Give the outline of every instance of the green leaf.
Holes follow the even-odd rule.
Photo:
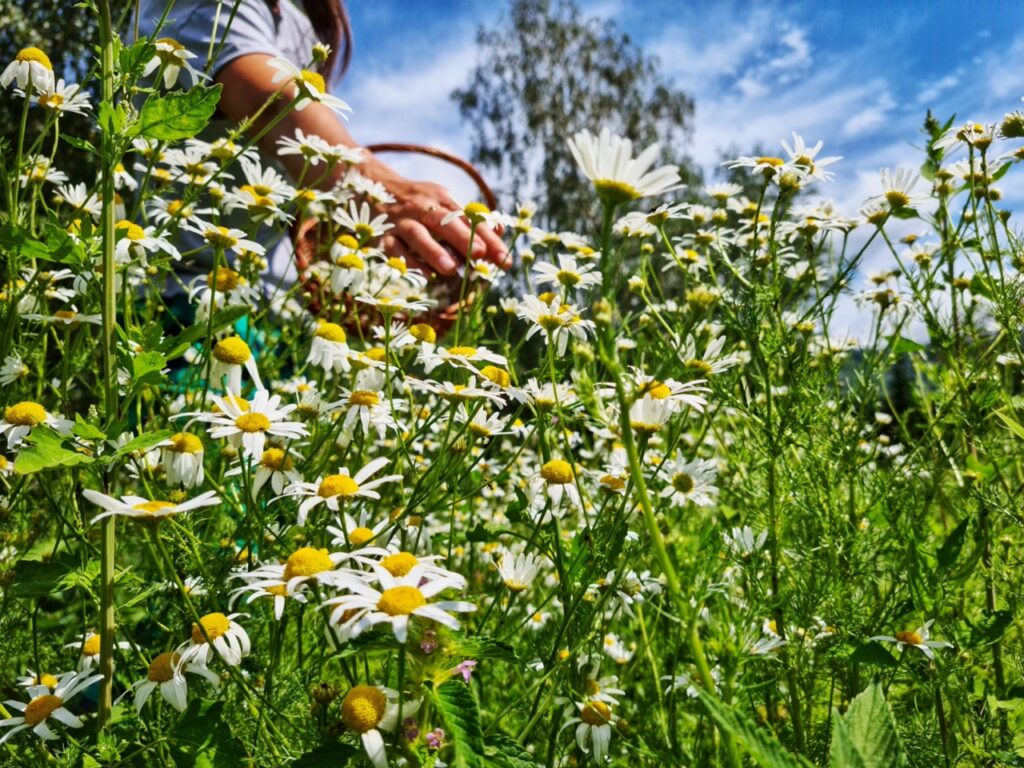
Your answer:
[[[938,566],[941,571],[946,571],[950,570],[957,560],[962,550],[970,520],[966,518],[959,523],[946,539],[938,551],[937,556]]]
[[[433,697],[448,730],[453,737],[454,757],[453,764],[458,768],[483,768],[488,765],[486,758],[478,705],[472,689],[460,680],[452,678],[433,690]]]
[[[518,523],[524,521],[523,511],[528,508],[529,503],[523,491],[519,487],[514,487],[514,492],[517,499],[509,505],[506,510],[506,516],[511,523]]]
[[[888,336],[887,340],[891,346],[892,354],[897,356],[917,352],[926,351],[928,347],[905,337]]]
[[[325,744],[303,754],[294,762],[290,764],[292,768],[337,768],[342,765],[348,760],[358,754],[358,750],[350,745],[336,742],[329,744]]]
[[[146,38],[142,38],[131,45],[121,50],[118,56],[121,74],[135,76],[140,75],[145,66],[156,54],[156,46]]]
[[[1019,438],[1024,439],[1024,426],[1008,415],[1004,409],[1000,409],[992,412],[1003,421],[1010,430],[1012,432]]]
[[[211,86],[197,86],[186,92],[180,93],[170,93],[163,96],[150,96],[141,109],[139,125],[139,131],[144,137],[164,141],[175,141],[193,137],[205,127],[214,113],[220,98],[221,85]]]
[[[14,567],[14,581],[10,588],[10,594],[16,597],[31,599],[45,597],[57,591],[56,586],[66,575],[69,569],[67,564],[59,561],[52,561],[44,562],[32,560],[18,560]]]
[[[459,637],[451,641],[446,650],[448,655],[475,659],[491,659],[516,663],[518,659],[512,646],[508,644],[486,636],[477,636],[473,637]]]
[[[60,138],[68,144],[77,149],[92,154],[97,154],[97,150],[93,144],[87,140],[62,133]]]
[[[846,714],[842,717],[836,717],[833,722],[833,736],[829,768],[898,768],[906,764],[906,760],[892,716],[880,685],[874,682],[852,701]]]
[[[67,447],[63,438],[51,429],[41,426],[34,428],[25,440],[30,444],[20,450],[16,459],[14,469],[19,474],[30,474],[58,466],[71,466],[93,462],[94,458]]]
[[[1013,622],[1013,614],[1007,610],[997,610],[991,613],[987,612],[977,624],[973,625],[969,643],[972,648],[993,643],[1000,639]]]
[[[195,343],[204,338],[207,331],[207,323],[196,323],[185,330],[177,336],[166,340],[160,350],[168,360],[174,359],[182,354]],[[213,313],[212,331],[215,333],[225,327],[233,324],[250,311],[246,306],[230,306]]]
[[[876,641],[868,641],[855,649],[848,658],[850,662],[888,667],[892,667],[897,665],[897,659],[880,643]]]
[[[165,366],[167,361],[162,353],[154,351],[149,351],[137,355],[132,358],[133,376],[135,380],[141,379],[147,375],[154,372],[159,373]]]
[[[108,134],[123,134],[127,118],[127,111],[123,104],[118,104],[115,108],[108,102],[104,101],[99,104],[97,111],[98,121],[101,131]]]
[[[76,414],[75,419],[75,424],[72,429],[72,434],[78,437],[89,440],[104,440],[107,436],[103,431],[94,425],[84,420],[80,414]]]
[[[537,768],[538,764],[533,757],[519,742],[512,738],[499,734],[488,738],[487,753],[488,765],[499,766],[499,768]]]
[[[138,451],[145,451],[168,439],[174,433],[170,430],[158,430],[160,431],[149,433],[145,433],[133,439],[119,449],[113,454],[113,458],[119,458]]]
[[[720,728],[732,735],[747,752],[753,761],[763,768],[811,768],[811,763],[797,755],[790,754],[773,733],[758,726],[736,708],[727,707],[718,699],[702,689],[698,689],[698,694],[709,715],[716,721]]]

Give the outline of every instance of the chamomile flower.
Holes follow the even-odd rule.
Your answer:
[[[543,330],[548,343],[555,347],[558,356],[565,355],[569,340],[585,341],[595,328],[593,322],[582,318],[579,311],[575,306],[561,303],[558,296],[546,302],[535,296],[526,295],[518,306],[518,316],[531,324],[526,339]]]
[[[390,462],[388,458],[379,457],[369,462],[353,475],[347,467],[340,467],[337,473],[327,475],[315,483],[297,482],[285,489],[285,496],[306,497],[300,502],[298,514],[298,525],[303,526],[310,511],[322,504],[332,511],[338,512],[340,503],[361,498],[375,500],[380,499],[380,495],[375,489],[384,484],[402,479],[401,475],[387,475],[374,479],[370,479]]]
[[[594,185],[599,197],[608,205],[616,205],[645,197],[659,195],[678,188],[680,179],[677,165],[667,165],[651,170],[660,153],[660,146],[656,143],[649,146],[637,157],[633,158],[633,146],[630,140],[612,134],[607,128],[603,128],[597,138],[588,131],[578,132],[569,142],[570,151],[584,174]]]
[[[608,703],[596,698],[590,698],[575,703],[574,708],[579,715],[566,721],[562,729],[576,725],[574,734],[577,745],[585,753],[592,752],[595,763],[602,763],[607,759],[613,724],[617,722],[618,718]],[[573,708],[566,710],[571,713]]]
[[[219,386],[226,377],[226,389],[233,393],[241,393],[242,383],[241,377],[243,369],[247,371],[258,389],[263,389],[255,359],[248,344],[241,338],[237,336],[228,336],[216,342],[212,348],[210,374],[211,380]]]
[[[0,728],[10,728],[0,739],[0,744],[23,730],[30,729],[39,737],[46,740],[54,740],[60,737],[52,728],[56,721],[69,728],[81,728],[85,723],[64,706],[74,697],[90,686],[102,679],[103,675],[91,675],[86,670],[63,676],[53,688],[46,685],[34,685],[26,688],[30,699],[27,703],[15,700],[4,701],[6,708],[20,712],[17,716],[0,720]]]
[[[907,646],[919,649],[929,660],[934,660],[934,649],[953,648],[950,642],[930,640],[930,628],[935,620],[929,620],[915,630],[905,630],[896,632],[894,636],[874,636],[869,639],[873,641],[895,643],[898,649],[902,651]]]
[[[147,63],[142,73],[145,78],[158,71],[164,88],[169,90],[176,85],[183,70],[189,75],[192,88],[206,76],[199,72],[188,62],[197,57],[174,39],[165,37],[154,40],[155,54]]]
[[[64,648],[72,648],[80,650],[80,654],[77,666],[80,671],[86,671],[91,669],[99,663],[101,651],[101,636],[94,632],[88,632],[79,636],[77,640],[64,646]],[[114,642],[114,648],[118,650],[130,650],[132,646],[128,641]]]
[[[287,486],[302,481],[302,475],[295,469],[292,453],[286,448],[270,447],[265,449],[258,463],[252,471],[252,493],[255,498],[263,487],[269,482],[272,490],[276,495],[281,495]],[[241,463],[226,472],[225,476],[239,476],[243,474],[243,468]]]
[[[0,86],[7,88],[14,81],[22,91],[27,91],[30,84],[33,90],[44,92],[51,90],[53,86],[54,75],[52,63],[46,54],[38,48],[28,47],[19,51],[12,62],[0,74]]]
[[[25,436],[29,435],[32,429],[41,425],[48,426],[62,434],[66,434],[70,432],[73,422],[50,413],[39,403],[32,401],[22,401],[6,407],[3,413],[3,418],[0,422],[0,435],[5,435],[9,450],[19,446]],[[18,374],[16,366],[12,362],[10,374]]]
[[[387,758],[384,739],[380,730],[391,731],[396,727],[398,719],[400,692],[381,686],[364,685],[360,684],[349,689],[342,700],[341,707],[341,719],[345,727],[359,734],[363,746],[372,764],[377,768],[388,768],[389,763]],[[402,711],[404,715],[413,715],[418,708],[418,702],[403,702]]]
[[[353,433],[357,425],[361,427],[364,434],[369,435],[372,426],[382,439],[388,428],[394,429],[398,426],[392,414],[392,407],[384,390],[386,378],[384,373],[373,369],[366,369],[358,373],[352,390],[341,389],[342,398],[330,405],[332,409],[344,412],[343,430],[349,434]]]
[[[327,526],[326,530],[332,537],[331,544],[336,547],[354,550],[352,554],[371,549],[363,546],[375,541],[383,535],[392,525],[392,521],[388,518],[384,518],[375,524],[371,524],[369,514],[364,510],[360,514],[358,519],[354,518],[347,512],[343,512],[340,518],[335,518],[336,524]]]
[[[133,684],[136,713],[140,714],[146,702],[158,688],[164,700],[179,712],[184,712],[187,707],[187,695],[188,689],[185,674],[190,673],[203,677],[215,687],[219,686],[220,678],[203,664],[197,663],[184,663],[180,654],[175,651],[166,651],[154,656],[147,668],[146,676]]]
[[[233,606],[239,597],[246,595],[246,604],[250,604],[257,600],[264,599],[272,599],[274,606],[274,618],[278,621],[282,620],[288,599],[303,604],[308,602],[305,596],[301,592],[290,589],[283,573],[284,569],[284,564],[276,564],[252,571],[235,574],[235,578],[245,578],[248,583],[235,589],[230,593],[229,606]]]
[[[363,575],[337,573],[333,579],[334,586],[348,590],[349,594],[329,599],[324,604],[333,607],[331,623],[340,625],[340,631],[354,637],[366,629],[382,623],[390,624],[395,638],[403,644],[407,639],[410,620],[414,617],[440,623],[457,631],[459,622],[451,613],[476,611],[476,605],[463,601],[428,601],[448,589],[458,589],[463,582],[457,579],[439,578],[424,581],[422,568],[414,567],[403,577],[396,577],[382,567],[375,568],[375,578],[381,589],[374,588]]]
[[[346,333],[339,325],[329,322],[321,322],[314,332],[306,362],[323,369],[330,376],[336,373],[348,372],[351,368],[350,357],[351,352],[348,346]]]
[[[400,548],[390,543],[387,547],[371,546],[354,550],[349,555],[350,559],[365,566],[382,568],[396,578],[405,577],[414,568],[419,568],[424,579],[428,580],[441,578],[457,582],[459,590],[465,588],[466,580],[462,575],[449,570],[440,564],[441,557],[434,555],[418,555]],[[351,544],[353,540],[362,537],[354,535],[358,528],[348,527],[348,531],[346,544]],[[344,532],[337,528],[329,527],[327,531],[345,536]],[[349,520],[348,523],[354,524],[355,520]],[[378,526],[381,530],[385,526]]]
[[[917,207],[928,202],[930,198],[926,195],[914,193],[914,189],[919,179],[919,175],[911,170],[904,168],[898,169],[894,172],[888,168],[883,168],[880,173],[881,182],[883,191],[881,196],[875,200],[886,203],[891,210],[896,211]]]
[[[475,364],[482,363],[503,366],[507,366],[507,360],[504,356],[491,352],[483,346],[460,346],[446,347],[429,345],[421,349],[420,359],[423,364],[425,373],[429,373],[442,364],[446,364],[467,369],[474,373],[478,372]]]
[[[208,491],[192,499],[179,503],[158,499],[154,500],[132,495],[124,495],[119,499],[87,488],[82,493],[85,498],[105,510],[90,521],[91,525],[104,518],[112,516],[122,516],[142,522],[157,521],[196,509],[220,504],[220,498],[215,491]]]
[[[817,156],[823,146],[823,142],[819,141],[812,147],[808,147],[803,138],[794,132],[792,148],[784,139],[781,143],[784,149],[789,156],[789,163],[798,168],[809,177],[823,181],[831,181],[834,174],[823,169],[837,162],[843,158],[837,156],[818,158]]]
[[[243,627],[234,620],[243,614],[233,613],[228,615],[218,612],[213,612],[200,617],[199,622],[193,624],[191,638],[177,649],[182,664],[193,662],[206,666],[217,656],[230,666],[238,666],[243,658],[249,654],[251,647],[249,638]]]
[[[629,422],[632,429],[640,433],[652,434],[660,431],[676,411],[669,400],[645,395],[635,400],[629,407]]]
[[[302,69],[296,66],[286,59],[281,57],[274,57],[267,64],[276,71],[271,82],[278,83],[289,80],[295,84],[297,88],[296,103],[295,107],[296,111],[300,111],[313,102],[320,103],[332,109],[341,117],[347,117],[346,113],[351,112],[351,107],[340,99],[329,94],[324,77],[315,71]]]
[[[280,405],[280,395],[271,395],[268,391],[259,389],[250,402],[232,395],[222,398],[211,393],[217,412],[201,415],[200,419],[209,424],[209,436],[214,439],[227,438],[235,448],[242,448],[245,456],[257,461],[263,456],[268,436],[290,440],[299,438],[309,434],[302,422],[284,421],[286,417],[297,407],[293,404]]]
[[[231,251],[240,256],[245,256],[249,254],[265,255],[265,248],[257,242],[246,239],[244,231],[227,227],[202,223],[197,228],[207,244],[216,249],[224,251]]]
[[[502,553],[495,563],[500,577],[507,588],[514,593],[522,592],[529,588],[539,571],[543,560],[527,553],[516,555],[507,551]]]
[[[45,109],[58,115],[69,114],[85,115],[92,109],[88,93],[78,84],[66,84],[63,79],[59,79],[52,87],[41,91],[38,95],[37,100],[38,104]]]
[[[186,488],[193,488],[202,484],[204,477],[204,447],[201,439],[197,436],[187,432],[180,432],[173,435],[167,440],[157,445],[161,448],[161,459],[167,477],[168,485],[181,485]]]
[[[566,498],[572,506],[582,507],[582,501],[577,485],[577,480],[580,470],[568,462],[562,459],[555,458],[544,463],[538,471],[532,476],[529,487],[536,506],[542,505],[545,501],[549,501],[552,509],[558,509]]]
[[[541,260],[533,265],[533,271],[537,278],[537,285],[543,285],[549,283],[562,286],[565,290],[570,291],[574,289],[586,290],[601,285],[601,275],[595,264],[580,264],[573,255],[561,252],[558,256],[558,264],[550,264]]]
[[[164,237],[156,235],[156,230],[155,226],[143,227],[128,220],[122,219],[115,224],[115,231],[118,237],[115,247],[115,258],[119,264],[128,264],[132,258],[138,258],[145,264],[147,255],[162,252],[177,260],[181,258],[179,251]]]
[[[373,215],[370,205],[364,201],[358,205],[354,201],[350,201],[347,208],[341,207],[335,210],[333,218],[337,223],[350,232],[360,244],[378,238],[391,229],[394,225],[389,223],[385,214]]]

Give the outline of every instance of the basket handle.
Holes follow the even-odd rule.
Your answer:
[[[450,153],[430,146],[404,143],[380,143],[367,146],[366,149],[374,153],[396,152],[422,154],[439,159],[457,167],[473,179],[489,208],[493,210],[497,208],[497,198],[481,174],[473,165],[459,157]]]

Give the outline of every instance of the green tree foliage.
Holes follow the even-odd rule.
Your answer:
[[[694,101],[659,74],[657,58],[645,54],[613,22],[583,15],[575,0],[512,0],[508,13],[493,27],[478,31],[479,61],[466,86],[451,95],[473,132],[472,160],[498,177],[505,206],[529,195],[545,215],[540,223],[551,228],[581,229],[596,216],[592,192],[578,171],[566,143],[575,132],[584,129],[595,131],[606,126],[643,146],[655,141],[661,141],[664,161],[682,164],[684,180],[695,177],[683,154],[694,109]]]

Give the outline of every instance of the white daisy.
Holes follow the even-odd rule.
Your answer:
[[[179,503],[162,500],[153,500],[132,495],[124,495],[119,499],[87,488],[82,493],[85,498],[105,510],[90,521],[91,525],[104,518],[111,516],[123,516],[143,522],[156,521],[203,507],[220,504],[220,498],[214,490],[206,492],[192,499]]]
[[[372,477],[389,463],[388,458],[378,457],[365,465],[353,476],[346,467],[341,467],[337,473],[325,476],[316,483],[298,482],[285,489],[285,496],[307,497],[300,503],[298,513],[298,525],[304,525],[309,512],[320,504],[325,504],[327,508],[335,512],[339,511],[340,503],[359,498],[380,499],[380,495],[375,489],[385,483],[401,480],[401,475],[388,475],[371,480]]]
[[[637,157],[633,158],[633,146],[630,140],[613,135],[607,128],[603,128],[597,138],[587,131],[578,132],[568,143],[574,158],[586,177],[593,183],[599,196],[608,205],[616,205],[640,198],[662,194],[679,188],[678,166],[667,165],[650,171],[660,152],[660,146],[656,143],[649,146]]]
[[[64,705],[72,698],[103,678],[103,675],[91,675],[85,671],[63,676],[54,688],[44,685],[36,685],[28,687],[29,702],[25,703],[15,700],[4,701],[6,708],[22,713],[20,715],[0,720],[0,728],[4,727],[11,728],[0,739],[1,744],[20,731],[30,729],[39,737],[48,740],[56,740],[58,736],[51,727],[54,720],[69,728],[81,728],[85,724]]]

